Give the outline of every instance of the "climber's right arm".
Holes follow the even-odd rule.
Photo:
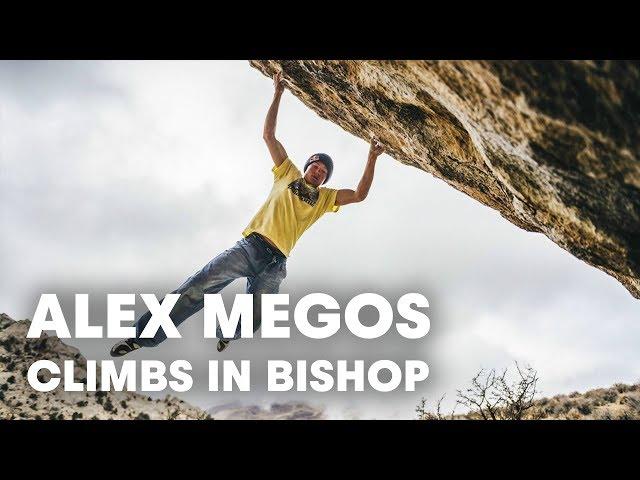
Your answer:
[[[284,82],[281,72],[277,72],[273,77],[275,90],[273,99],[265,120],[263,134],[263,138],[266,143],[274,163],[278,167],[287,157],[287,153],[281,143],[276,139],[275,134],[278,110],[281,97],[284,90]]]

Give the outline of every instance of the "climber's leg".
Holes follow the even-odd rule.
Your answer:
[[[260,271],[258,275],[248,276],[247,279],[246,293],[253,294],[253,329],[255,333],[260,328],[262,315],[261,306],[261,294],[274,294],[279,292],[279,286],[286,276],[286,258],[276,257],[271,256],[265,267]],[[234,338],[224,338],[219,326],[217,326],[217,337],[222,340],[226,341],[233,340],[240,338],[241,325],[243,320],[242,316],[237,326]]]
[[[180,297],[169,316],[176,326],[204,307],[204,294],[211,293],[217,293],[235,279],[253,274],[249,257],[245,251],[246,241],[242,239],[232,247],[217,256],[201,269],[190,277],[179,287],[170,293],[181,293]],[[137,341],[142,346],[149,347],[156,346],[167,338],[164,332],[160,327],[153,338],[140,338],[141,334],[151,317],[151,313],[147,311],[135,324]]]

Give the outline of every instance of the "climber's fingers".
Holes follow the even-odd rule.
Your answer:
[[[380,141],[377,136],[373,135],[371,141],[371,148],[373,152],[379,155],[380,154],[384,152],[385,148],[385,147]]]
[[[277,71],[273,76],[274,87],[276,91],[280,91],[284,90],[284,82],[282,76],[282,72]]]

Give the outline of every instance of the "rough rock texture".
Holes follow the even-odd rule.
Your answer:
[[[38,339],[26,339],[30,321],[24,320],[15,322],[5,314],[0,314],[0,419],[206,419],[211,418],[206,412],[172,396],[154,400],[141,394],[126,392],[64,392],[62,385],[51,392],[43,393],[35,391],[27,382],[27,368],[37,360],[44,359],[53,361],[62,368],[64,360],[74,360],[76,367],[74,375],[78,381],[86,376],[86,360],[76,348],[66,345],[57,337],[44,334]],[[49,373],[42,375],[47,381]]]
[[[366,141],[374,133],[388,146],[387,152],[400,162],[426,171],[502,214],[509,221],[528,231],[540,232],[577,257],[618,279],[635,297],[640,298],[640,62],[609,61],[254,61],[250,64],[269,76],[281,68],[290,91],[316,112]]]
[[[238,403],[234,403],[216,406],[209,409],[208,413],[213,416],[218,420],[315,420],[326,419],[325,413],[323,408],[310,405],[303,402],[286,402],[284,403],[274,403],[270,405],[268,409],[255,405],[244,406]]]

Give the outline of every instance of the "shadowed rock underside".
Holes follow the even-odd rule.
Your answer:
[[[250,61],[251,65],[269,77],[280,68],[291,92],[316,113],[366,141],[375,133],[387,146],[387,151],[396,161],[424,170],[493,209],[515,225],[532,232],[540,232],[573,255],[619,280],[636,298],[640,298],[640,62],[603,61]]]

